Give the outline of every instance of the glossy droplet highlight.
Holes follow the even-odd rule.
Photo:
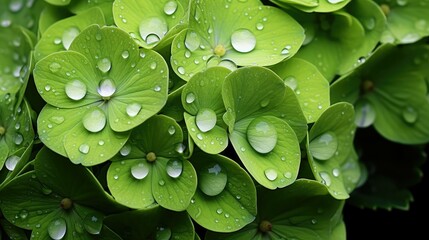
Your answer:
[[[137,116],[140,111],[141,111],[142,107],[140,104],[136,103],[131,103],[133,104],[128,104],[126,108],[126,112],[129,117],[133,117]]]
[[[144,19],[140,24],[139,27],[139,31],[140,35],[144,41],[148,44],[154,44],[158,42],[164,37],[168,30],[168,26],[164,19],[157,17],[152,17]]]
[[[91,147],[87,144],[83,144],[81,145],[80,145],[78,149],[79,149],[79,151],[83,154],[87,154],[89,152],[90,148]]]
[[[338,144],[338,140],[336,134],[333,132],[329,131],[325,133],[324,133],[317,137],[312,140],[309,145],[309,150],[312,156],[317,159],[320,160],[327,160],[333,157],[335,153],[337,150]]]
[[[126,51],[123,51],[121,55],[123,59],[127,59],[129,56],[129,52],[125,50]]]
[[[97,67],[101,72],[106,73],[109,71],[110,71],[112,64],[111,66],[111,61],[107,58],[104,58],[100,59],[97,63]]]
[[[97,89],[98,94],[102,97],[105,98],[110,98],[116,91],[116,87],[114,83],[111,79],[105,79],[101,81],[98,88]]]
[[[363,128],[367,127],[373,124],[375,120],[376,116],[376,112],[374,110],[372,106],[369,101],[363,100],[359,100],[355,105],[355,123],[358,127]]]
[[[298,86],[298,82],[296,78],[292,76],[289,76],[284,79],[284,84],[289,87],[293,90],[295,91],[296,90]]]
[[[327,0],[329,3],[333,4],[337,4],[342,2],[345,0]]]
[[[263,117],[259,117],[252,120],[247,129],[247,140],[254,150],[260,153],[265,154],[271,152],[275,147],[277,143],[277,132],[275,126],[267,119]]]
[[[103,224],[102,219],[103,221],[103,217],[101,214],[95,213],[94,214],[90,214],[86,215],[83,221],[83,224],[86,231],[91,234],[95,235],[100,234]]]
[[[266,169],[264,172],[265,175],[268,180],[273,181],[277,179],[278,175],[276,170],[272,169]]]
[[[170,16],[171,15],[175,13],[178,7],[178,5],[176,1],[174,0],[170,0],[172,1],[168,1],[164,6],[164,12],[165,14]]]
[[[125,145],[121,148],[120,153],[122,156],[126,156],[130,154],[131,150],[131,146],[127,144]]]
[[[198,186],[201,191],[205,194],[209,196],[215,196],[221,193],[224,189],[227,183],[227,174],[225,170],[219,164],[215,163],[206,163],[198,172]]]
[[[14,141],[16,145],[20,145],[23,141],[24,140],[22,135],[18,133],[15,135]]]
[[[9,156],[6,160],[5,164],[6,168],[10,171],[13,171],[21,158],[15,155],[11,155],[13,156]]]
[[[174,126],[170,126],[168,129],[168,133],[171,135],[175,134],[176,130]]]
[[[320,172],[319,175],[321,177],[322,181],[322,183],[329,187],[330,186],[332,182],[330,177],[328,173],[326,172]]]
[[[59,71],[62,67],[59,63],[55,62],[52,62],[49,66],[50,71],[53,73],[55,73]]]
[[[107,119],[106,118],[105,113],[98,107],[94,109],[85,114],[83,118],[83,124],[85,128],[86,129],[91,132],[100,132],[105,127]]]
[[[143,179],[147,176],[149,172],[149,167],[143,162],[141,162],[131,167],[131,173],[134,178],[139,180]]]
[[[75,38],[79,35],[80,31],[77,27],[70,27],[63,32],[61,40],[64,48],[67,50],[68,50],[71,44]]]
[[[84,98],[87,92],[87,88],[85,84],[82,82],[78,80],[74,80],[69,82],[65,85],[65,92],[67,96],[71,99],[76,101],[81,99]]]
[[[204,109],[199,110],[197,115],[196,118],[196,124],[198,128],[201,132],[207,132],[211,130],[216,126],[217,118],[216,114],[213,110],[206,108],[202,108]]]
[[[252,51],[256,46],[256,38],[255,36],[250,30],[246,29],[239,29],[235,31],[234,31],[231,36],[231,44],[234,49],[239,52],[246,53]]]
[[[63,238],[65,236],[67,228],[66,223],[66,221],[62,218],[57,218],[53,220],[52,220],[49,225],[48,228],[48,233],[51,238],[55,240],[59,240]]]
[[[193,93],[189,93],[186,95],[186,99],[185,99],[188,104],[190,104],[194,102],[195,100],[195,95]]]
[[[408,106],[404,108],[402,112],[402,116],[403,118],[406,122],[411,124],[416,122],[418,118],[418,112],[412,107]]]
[[[200,37],[199,36],[196,32],[192,31],[188,31],[185,40],[185,44],[186,48],[193,52],[194,51],[198,49],[200,45],[201,41]]]
[[[183,169],[183,165],[182,161],[175,159],[171,159],[167,162],[166,169],[167,173],[170,177],[174,178],[178,178],[182,173]]]

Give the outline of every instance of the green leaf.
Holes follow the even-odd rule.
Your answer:
[[[106,23],[106,25],[111,26],[109,25],[114,25],[114,21],[112,9],[114,0],[107,0],[89,1],[85,1],[79,0],[81,1],[74,1],[67,7],[71,10],[70,11],[76,14],[79,14],[91,8],[95,8],[96,7],[101,9],[103,13]]]
[[[158,206],[153,207],[140,210],[129,211],[118,214],[108,216],[104,221],[106,225],[110,227],[124,239],[193,239],[195,234],[193,225],[188,215],[184,212],[174,212],[166,210]]]
[[[211,155],[200,152],[195,152],[191,158],[192,163],[195,167],[198,173],[199,187],[192,199],[187,211],[194,221],[205,228],[213,231],[222,232],[232,232],[242,228],[254,220],[256,213],[256,190],[251,178],[240,166],[229,158],[218,155]]]
[[[57,6],[66,6],[70,4],[71,0],[44,0],[50,4]]]
[[[292,0],[272,0],[270,1],[274,3],[285,8],[288,6],[292,6],[300,10],[300,11],[309,12],[322,12],[320,13],[333,12],[339,10],[345,7],[349,2],[354,2],[350,0],[306,0],[302,1]]]
[[[46,30],[53,24],[58,21],[65,18],[70,17],[71,13],[68,10],[61,7],[57,7],[52,5],[46,5],[40,15],[38,30],[38,35],[43,35]]]
[[[344,202],[333,199],[329,194],[324,186],[316,181],[300,179],[288,187],[274,191],[262,188],[258,188],[258,215],[254,221],[240,230],[229,234],[221,233],[217,233],[209,231],[206,236],[207,240],[216,239],[224,239],[228,240],[237,239],[292,239],[329,239],[332,233],[333,228],[337,225],[337,221],[331,221],[338,212],[341,212]],[[268,230],[265,234],[262,229]],[[271,225],[271,229],[267,226]]]
[[[104,17],[102,11],[98,8],[92,8],[80,14],[69,17],[55,22],[51,25],[44,31],[35,48],[35,54],[34,54],[36,62],[49,55],[49,54],[63,50],[68,50],[71,44],[78,34],[82,31],[89,26],[93,24],[105,25]]]
[[[183,134],[179,125],[171,118],[164,116],[155,116],[134,130],[130,138],[129,145],[124,149],[120,151],[121,156],[118,156],[109,168],[107,175],[107,182],[110,190],[117,201],[131,208],[144,208],[149,206],[156,202],[165,208],[176,211],[182,211],[186,209],[195,190],[197,185],[196,173],[191,164],[187,161],[182,159],[181,154],[176,151],[178,145],[183,143]]]
[[[349,197],[348,192],[344,183],[343,176],[341,167],[344,163],[352,150],[354,134],[355,130],[353,105],[347,103],[337,103],[328,108],[320,117],[312,127],[307,138],[307,156],[314,176],[316,180],[326,185],[331,195],[337,199],[344,199]]]
[[[184,113],[187,129],[190,129],[189,133],[193,140],[199,148],[208,153],[215,154],[222,152],[226,148],[228,143],[227,138],[227,132],[221,116],[225,113],[225,108],[223,104],[221,92],[222,92],[222,85],[226,76],[231,72],[228,69],[220,67],[214,67],[202,72],[198,73],[192,77],[183,89],[181,99],[183,107],[187,112]]]
[[[2,7],[0,11],[0,20],[1,24],[0,27],[6,28],[12,25],[16,26],[20,25],[25,28],[30,29],[32,32],[37,33],[39,18],[41,12],[46,5],[45,1],[30,1],[23,2],[25,1],[5,0],[1,0],[0,4]]]
[[[190,11],[189,29],[178,34],[172,43],[172,66],[177,75],[188,81],[194,74],[205,69],[206,65],[226,65],[230,67],[254,65],[266,66],[275,64],[294,55],[300,47],[304,39],[304,33],[302,27],[289,15],[277,8],[262,5],[258,0],[244,2],[236,1],[226,3],[222,1],[206,1],[194,2]]]
[[[329,97],[329,83],[318,70],[318,69],[309,62],[296,58],[278,64],[270,68],[275,72],[284,80],[285,85],[294,90],[299,101],[302,110],[307,119],[307,123],[315,122],[320,116],[324,110],[328,108],[330,104]]]
[[[17,239],[24,240],[28,240],[26,233],[23,229],[17,227],[11,223],[4,219],[0,219],[0,224],[2,225],[2,229],[10,239]]]
[[[168,97],[167,101],[165,105],[162,109],[160,113],[161,114],[166,115],[174,119],[178,122],[181,122],[184,118],[183,114],[184,112],[185,111],[181,102],[181,98],[182,92],[184,85],[182,85],[182,86],[172,92],[168,95]]]
[[[149,49],[156,47],[159,49],[170,44],[174,36],[185,27],[184,22],[184,18],[186,14],[186,10],[181,1],[172,0],[152,1],[140,1],[132,0],[130,1],[116,0],[113,6],[114,19],[117,26],[129,33],[138,44],[143,47]]]
[[[387,25],[380,42],[387,43],[391,43],[408,44],[413,43],[429,35],[429,29],[427,23],[429,20],[427,6],[428,2],[415,0],[386,2],[382,0],[377,0],[374,2],[378,3],[385,13],[387,18]]]

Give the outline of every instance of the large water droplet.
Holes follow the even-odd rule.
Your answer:
[[[322,183],[329,187],[331,184],[331,179],[328,173],[326,172],[320,172],[319,175],[322,179]]]
[[[198,173],[198,181],[199,179],[198,185],[201,191],[205,194],[209,196],[215,196],[221,193],[224,189],[227,183],[227,173],[219,164],[215,163],[206,163],[202,169]]]
[[[246,29],[239,29],[235,31],[234,31],[231,36],[231,43],[234,49],[239,52],[246,53],[252,51],[256,46],[256,38],[255,36],[250,30]]]
[[[131,103],[133,104],[128,104],[126,108],[126,112],[128,116],[133,117],[137,116],[140,111],[142,108],[142,106],[140,104],[136,103]]]
[[[115,93],[116,89],[116,87],[114,83],[111,79],[105,79],[101,81],[99,86],[97,89],[98,94],[104,98],[109,98]]]
[[[269,168],[271,169],[266,169],[264,172],[265,175],[268,180],[273,181],[277,179],[278,175],[276,170]]]
[[[62,218],[57,218],[53,220],[52,220],[49,225],[48,228],[48,233],[51,238],[55,240],[59,240],[63,238],[65,236],[67,228],[66,223],[66,221]]]
[[[84,227],[87,232],[91,234],[95,235],[100,233],[103,225],[103,217],[101,214],[95,213],[94,214],[90,214],[86,215],[83,221]]]
[[[11,12],[17,12],[21,10],[23,8],[24,2],[23,0],[11,0],[9,4],[9,8]]]
[[[182,161],[175,159],[170,159],[167,164],[166,166],[166,170],[168,175],[173,178],[178,178],[182,173],[183,169],[183,165]]]
[[[112,64],[111,66],[111,61],[107,58],[104,58],[100,59],[97,63],[97,67],[101,72],[106,73],[109,71],[110,71]]]
[[[206,108],[202,108],[204,109],[199,110],[197,115],[196,118],[196,124],[200,131],[205,132],[207,132],[214,128],[216,125],[217,118],[216,114],[213,110]]]
[[[79,151],[83,154],[87,154],[89,151],[90,150],[90,146],[87,144],[83,144],[79,146]]]
[[[170,16],[171,15],[175,13],[177,9],[178,5],[176,1],[175,0],[171,0],[167,2],[164,6],[164,12],[165,14]]]
[[[168,26],[164,19],[157,17],[151,17],[145,19],[140,23],[139,28],[140,35],[144,41],[148,44],[152,44],[158,42],[164,37],[168,30]]]
[[[415,110],[416,109],[410,106],[408,106],[403,109],[402,114],[403,119],[408,123],[412,123],[411,124],[416,122],[418,118],[418,112]]]
[[[68,97],[73,100],[80,100],[85,97],[86,93],[87,93],[87,89],[86,85],[82,82],[78,80],[72,80],[65,85],[65,92]]]
[[[335,153],[337,150],[338,144],[338,140],[336,134],[333,132],[329,131],[325,133],[324,133],[317,137],[312,140],[309,145],[309,150],[313,157],[319,160],[327,160],[331,158]]]
[[[289,76],[284,79],[284,84],[289,87],[293,90],[295,91],[297,89],[298,83],[296,78],[292,76]]]
[[[23,141],[24,140],[22,135],[18,133],[15,135],[15,137],[14,141],[16,145],[20,145]]]
[[[264,117],[259,117],[252,120],[247,129],[247,139],[250,144],[254,150],[258,152],[263,154],[271,152],[275,147],[277,143],[277,132],[275,126]]]
[[[359,127],[364,128],[369,126],[373,124],[375,120],[376,116],[376,113],[373,108],[369,101],[361,100],[355,104],[355,124]]]
[[[62,41],[63,47],[67,50],[68,50],[71,44],[76,37],[77,36],[79,35],[80,31],[77,27],[70,27],[63,32],[62,37]]]
[[[188,104],[190,104],[194,102],[195,100],[195,95],[193,93],[189,93],[186,95],[186,99],[185,99]]]
[[[157,229],[155,239],[158,240],[170,240],[172,235],[171,229],[166,227],[157,227]]]
[[[230,60],[223,60],[219,62],[218,65],[219,66],[225,67],[226,68],[232,71],[236,70],[237,69],[237,65],[235,64],[236,63]]]
[[[21,158],[15,155],[13,155],[8,157],[5,163],[6,168],[10,171],[13,171]]]
[[[105,114],[101,109],[97,108],[96,108],[85,114],[83,118],[83,124],[86,129],[91,132],[98,132],[102,130],[105,127],[106,123],[106,118]]]
[[[131,167],[131,173],[134,178],[139,180],[143,179],[148,175],[149,171],[149,167],[143,162],[141,162]]]
[[[192,31],[188,31],[186,36],[185,43],[186,48],[190,50],[190,51],[194,51],[198,49],[200,45],[201,41],[200,37],[199,36],[196,32]]]

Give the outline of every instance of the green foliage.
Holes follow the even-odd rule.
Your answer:
[[[424,148],[429,141],[429,44],[429,0],[357,0],[215,0],[97,0],[0,0],[0,152],[0,239],[317,239],[346,239],[346,222],[342,219],[344,203],[349,203],[360,207],[408,210],[413,197],[410,189],[422,179],[420,167],[425,160]]]

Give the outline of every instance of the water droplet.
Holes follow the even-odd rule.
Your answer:
[[[148,175],[149,171],[149,167],[143,162],[141,162],[131,167],[131,173],[134,178],[139,180],[143,179]]]
[[[254,150],[260,153],[265,154],[271,152],[275,147],[277,143],[277,132],[275,126],[270,122],[263,117],[259,117],[252,120],[247,129],[247,139],[250,144]]]
[[[408,1],[409,0],[397,0],[397,4],[400,6],[404,6],[407,5]]]
[[[98,94],[102,97],[105,98],[110,98],[116,91],[116,87],[114,83],[111,79],[105,79],[101,81],[98,88],[97,89]]]
[[[181,154],[185,151],[186,147],[183,143],[178,143],[176,146],[175,150],[180,154]]]
[[[331,179],[328,173],[326,172],[320,172],[319,175],[322,179],[322,183],[329,187],[331,184]]]
[[[80,100],[85,97],[85,96],[87,92],[87,88],[85,84],[78,80],[74,80],[69,82],[65,85],[65,92],[68,97],[73,100]]]
[[[59,240],[63,238],[65,236],[67,228],[66,223],[66,221],[62,218],[57,218],[53,220],[52,220],[49,225],[48,228],[48,233],[51,238],[55,240]]]
[[[131,150],[131,146],[127,144],[125,145],[121,148],[120,153],[122,156],[126,156],[130,154]]]
[[[416,33],[412,32],[414,33],[409,33],[405,35],[401,38],[401,43],[406,44],[410,44],[415,42],[419,40],[421,37],[419,33]]]
[[[175,159],[171,159],[167,162],[166,169],[167,173],[170,177],[174,178],[178,178],[182,173],[183,169],[183,165],[182,161]]]
[[[87,214],[84,219],[83,222],[84,227],[87,232],[94,235],[99,234],[100,234],[103,224],[102,222],[103,218],[104,217],[100,214],[97,213],[93,214]]]
[[[128,104],[126,108],[126,112],[128,116],[133,117],[137,116],[140,111],[141,111],[142,107],[140,104],[136,103],[131,103],[133,104]]]
[[[11,12],[16,12],[20,11],[23,7],[24,3],[23,0],[11,0],[9,4],[9,8]]]
[[[173,126],[170,126],[168,129],[168,133],[171,135],[175,134],[176,130],[177,129]]]
[[[24,140],[22,135],[18,133],[15,135],[15,137],[14,141],[16,145],[20,145],[23,141]]]
[[[160,39],[164,37],[168,30],[168,26],[164,19],[157,17],[152,17],[144,19],[140,24],[139,27],[139,31],[140,35],[144,41],[148,44],[152,44],[156,43],[160,41]]]
[[[311,222],[313,225],[317,223],[317,220],[316,219],[312,219]]]
[[[198,49],[200,45],[201,41],[200,37],[199,36],[196,32],[192,31],[188,31],[186,36],[185,43],[186,48],[193,52],[194,51]]]
[[[195,136],[197,136],[197,139],[202,140],[203,140],[203,135],[200,133],[199,133]]]
[[[55,62],[52,62],[49,66],[50,71],[53,73],[54,73],[58,72],[61,68],[62,67],[59,63]]]
[[[129,53],[126,49],[125,51],[123,51],[121,55],[122,55],[122,58],[127,59],[129,57]]]
[[[273,181],[277,179],[278,175],[276,170],[269,168],[268,170],[267,168],[264,172],[265,175],[268,180]]]
[[[411,107],[412,106],[408,106],[404,108],[402,112],[402,116],[403,118],[406,122],[411,124],[416,122],[418,118],[418,113],[415,108]]]
[[[211,130],[216,126],[217,118],[216,114],[213,110],[206,108],[202,108],[204,109],[199,110],[197,115],[196,118],[196,124],[199,130],[203,132],[207,132]]]
[[[82,154],[86,154],[88,153],[90,148],[88,144],[83,144],[79,146],[79,150]]]
[[[338,144],[338,140],[336,135],[334,132],[328,131],[315,138],[310,142],[309,146],[309,150],[313,157],[319,160],[327,160],[333,157],[335,153],[337,150]]]
[[[95,132],[93,133],[100,132],[105,127],[107,120],[105,114],[101,109],[97,107],[97,108],[94,109],[85,114],[83,118],[83,124],[85,128],[86,129],[91,132]]]
[[[337,4],[342,2],[345,0],[327,0],[329,3],[333,4]]]
[[[220,208],[216,210],[217,215],[218,214],[222,214],[223,212],[224,211]]]
[[[334,168],[332,171],[332,175],[335,177],[338,177],[340,174],[340,170],[338,168]]]
[[[264,25],[261,23],[257,23],[256,25],[256,29],[259,30],[263,30],[264,29]]]
[[[50,122],[51,121],[56,124],[60,124],[64,122],[65,118],[64,120],[64,117],[60,116],[54,116],[50,118]]]
[[[260,105],[262,108],[267,107],[270,102],[270,99],[268,98],[263,99],[260,103]]]
[[[256,46],[256,38],[255,36],[250,30],[246,29],[239,29],[235,31],[234,31],[231,36],[231,44],[234,49],[239,52],[246,53],[252,51]]]
[[[370,18],[363,19],[365,20],[363,22],[365,27],[369,30],[373,30],[376,24],[376,21],[374,17],[370,17]]]
[[[50,85],[47,85],[46,84],[45,89],[48,93],[51,89],[51,86]]]
[[[170,240],[172,235],[171,229],[166,227],[157,227],[156,236],[155,235],[155,240]]]
[[[298,85],[298,83],[295,77],[293,76],[289,76],[284,79],[284,84],[289,87],[293,90],[295,91],[297,89]]]
[[[355,124],[359,127],[364,128],[369,126],[373,124],[375,120],[376,116],[376,113],[369,102],[364,100],[359,100],[355,105]]]
[[[181,66],[180,65],[177,69],[177,70],[181,75],[185,74],[185,68]]]
[[[195,95],[192,93],[188,93],[186,96],[186,102],[189,104],[193,103],[195,100]]]
[[[205,163],[203,167],[198,172],[198,181],[199,179],[198,185],[201,191],[205,194],[209,196],[215,196],[221,193],[224,189],[227,183],[227,173],[219,164],[215,163]]]
[[[292,173],[290,172],[285,172],[284,175],[285,178],[290,179],[292,177]]]
[[[98,145],[103,146],[105,143],[103,140],[99,140]]]
[[[161,179],[161,180],[158,181],[158,183],[160,186],[164,186],[165,185],[165,181]]]
[[[178,5],[176,1],[174,0],[170,0],[172,1],[168,1],[164,6],[164,12],[165,14],[170,16],[171,15],[175,13],[177,9]]]
[[[63,47],[67,50],[68,50],[71,44],[75,38],[79,35],[80,31],[77,27],[70,27],[63,32],[62,37],[62,41]]]
[[[100,59],[97,63],[97,67],[101,72],[106,73],[109,71],[110,71],[112,64],[111,66],[111,61],[107,58],[104,58]]]
[[[13,171],[21,158],[15,155],[13,155],[8,157],[5,163],[6,168],[10,171]]]

